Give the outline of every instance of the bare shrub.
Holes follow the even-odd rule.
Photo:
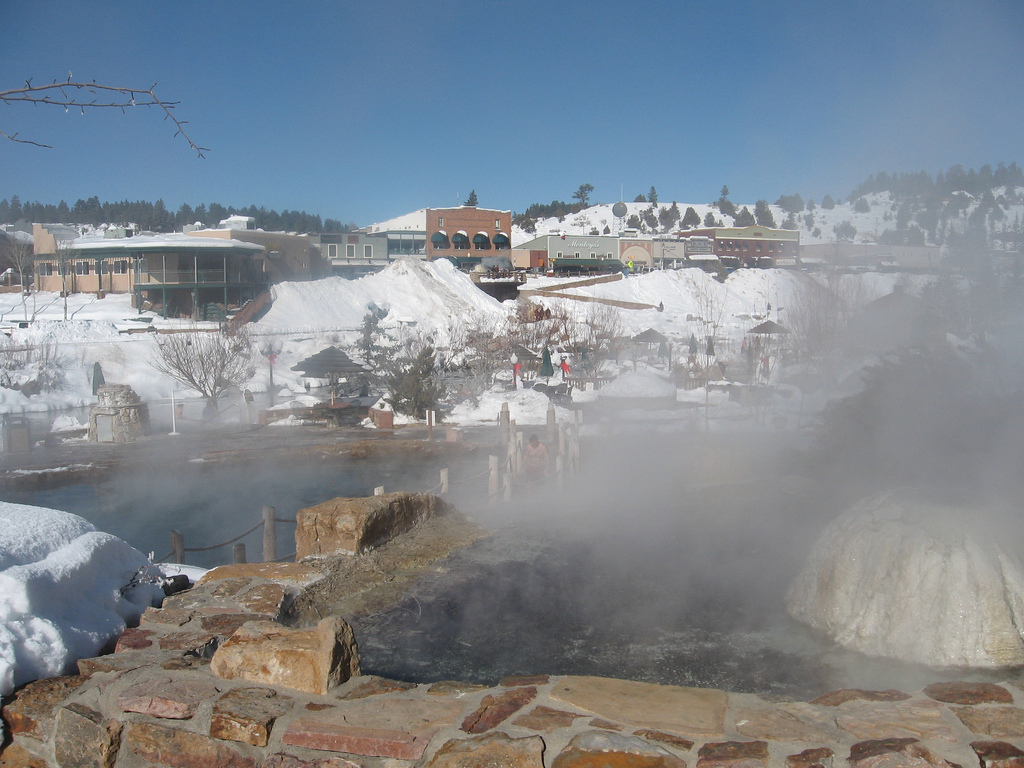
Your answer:
[[[157,354],[152,364],[155,369],[203,396],[213,407],[217,408],[217,398],[231,387],[241,388],[254,374],[253,347],[248,333],[243,329],[230,336],[219,332],[203,332],[197,329],[185,332],[166,335],[157,342]]]

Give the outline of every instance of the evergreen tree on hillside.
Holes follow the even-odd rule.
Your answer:
[[[870,205],[865,197],[860,197],[856,202],[854,206],[854,211],[860,213],[866,213],[870,212]]]
[[[645,195],[641,194],[640,194],[635,197],[633,202],[641,202],[639,203],[647,202],[647,199]]]
[[[652,186],[649,192],[647,197],[647,201],[656,206],[658,202],[658,195],[655,187]]]
[[[734,224],[737,227],[753,226],[756,222],[754,216],[745,205],[740,212],[736,216]]]
[[[589,205],[589,195],[594,189],[593,185],[584,182],[578,189],[572,196],[572,197],[580,202],[580,209],[585,208]]]
[[[798,194],[792,195],[783,195],[774,203],[786,212],[794,215],[804,210],[805,206],[802,197]]]
[[[831,210],[835,208],[835,202],[831,195],[826,194],[822,200],[821,207],[827,210]]]
[[[682,226],[687,229],[691,229],[700,226],[701,220],[699,215],[693,207],[688,207],[682,219]]]
[[[734,204],[728,199],[729,191],[728,186],[723,185],[719,199],[716,204],[719,210],[724,214],[735,217],[737,214],[737,210]]]
[[[760,226],[775,228],[776,224],[774,217],[771,211],[767,200],[762,199],[757,201],[754,214],[756,223]]]
[[[708,211],[705,216],[703,223],[705,227],[716,227],[716,220],[712,212]]]

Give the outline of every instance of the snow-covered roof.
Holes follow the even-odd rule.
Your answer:
[[[386,221],[370,225],[364,229],[370,233],[393,231],[426,231],[426,207]]]
[[[253,252],[262,252],[266,250],[264,246],[234,239],[207,238],[175,233],[169,234],[160,234],[150,233],[137,235],[129,238],[111,238],[94,235],[89,235],[76,238],[69,243],[68,247],[77,251],[88,251],[92,250],[105,251],[113,250],[136,251],[146,251],[158,249],[167,250],[243,250]]]

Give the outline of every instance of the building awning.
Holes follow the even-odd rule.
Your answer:
[[[447,233],[444,229],[439,229],[435,234],[436,237],[436,235],[440,235],[446,238],[448,237]]]
[[[460,230],[456,232],[456,235],[460,235],[468,238],[468,233],[464,230]]]
[[[443,243],[448,241],[447,233],[443,231],[439,231],[434,233],[431,237],[431,243]]]
[[[496,241],[500,239],[508,240],[508,235],[502,231],[495,232],[494,239]]]

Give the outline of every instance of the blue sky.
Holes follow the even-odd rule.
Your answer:
[[[299,210],[362,225],[420,208],[457,204],[475,188],[481,206],[522,211],[532,202],[570,199],[581,183],[593,184],[592,201],[609,202],[657,188],[661,201],[709,202],[726,183],[739,204],[798,192],[805,197],[844,196],[871,172],[946,171],[952,164],[1024,163],[1024,5],[1021,0],[805,2],[610,0],[591,2],[458,0],[427,2],[207,2],[6,0],[1,13],[0,89],[73,76],[106,84],[147,87],[156,81],[160,97],[181,102],[177,110],[195,141],[211,150],[200,160],[155,111],[74,114],[52,108],[0,105],[0,130],[54,146],[47,150],[0,139],[0,196],[48,203],[97,196],[102,200],[164,200],[168,208],[203,203]]]

